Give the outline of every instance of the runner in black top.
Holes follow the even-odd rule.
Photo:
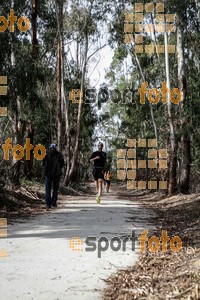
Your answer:
[[[100,198],[102,194],[102,185],[104,178],[104,168],[106,160],[106,153],[102,151],[103,147],[103,144],[100,142],[98,145],[98,151],[93,152],[90,158],[90,162],[94,162],[93,171],[93,176],[96,184],[97,194],[96,199],[97,203],[100,203]]]

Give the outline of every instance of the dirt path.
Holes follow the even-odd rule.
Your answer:
[[[8,238],[2,239],[0,248],[8,251],[9,257],[0,259],[1,278],[0,283],[0,289],[4,299],[13,299],[27,300],[32,299],[43,300],[64,300],[101,299],[101,292],[105,285],[104,281],[111,273],[116,272],[118,268],[124,268],[134,263],[138,256],[136,243],[136,251],[132,252],[132,241],[126,242],[127,250],[125,251],[120,250],[116,252],[109,248],[106,252],[101,252],[101,258],[98,258],[98,251],[90,252],[85,251],[86,244],[81,245],[83,251],[73,251],[69,246],[69,240],[74,237],[79,237],[83,240],[89,236],[97,237],[97,242],[100,237],[104,236],[110,239],[116,236],[122,239],[130,235],[132,229],[140,232],[144,229],[153,229],[150,219],[153,215],[153,213],[142,208],[139,208],[137,204],[127,199],[127,191],[123,191],[125,196],[118,196],[119,188],[114,191],[111,190],[110,194],[104,194],[101,205],[95,204],[95,196],[66,196],[59,201],[58,209],[50,211],[43,215],[38,216],[28,221],[22,221],[8,226]],[[102,242],[102,248],[106,244]]]

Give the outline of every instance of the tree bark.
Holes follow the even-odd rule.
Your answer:
[[[66,172],[64,180],[64,185],[68,185],[71,178],[75,169],[76,169],[77,160],[78,156],[78,152],[80,141],[81,122],[82,118],[83,100],[81,96],[81,101],[79,101],[78,111],[77,122],[76,130],[75,145],[72,158],[71,161],[71,165],[69,169],[68,167],[68,173]],[[87,30],[86,28],[85,39],[85,44],[83,60],[83,64],[81,80],[81,95],[83,95],[84,86],[86,71],[87,62],[88,46],[88,37]]]
[[[178,76],[179,88],[181,91],[183,95],[183,100],[180,104],[180,113],[181,135],[181,164],[180,169],[181,167],[179,186],[180,192],[185,193],[189,192],[190,172],[191,157],[190,142],[190,137],[189,133],[187,129],[187,122],[185,110],[185,106],[187,95],[186,71],[185,69],[184,46],[184,34],[182,25],[180,21],[180,19],[178,23],[177,34],[177,44],[178,66]]]
[[[15,106],[14,111],[13,109],[12,127],[14,135],[13,144],[13,146],[18,144],[23,146],[23,140],[25,132],[25,124],[23,113],[23,102],[22,98],[18,93],[17,89],[15,88],[14,87],[13,95],[13,99]],[[20,172],[21,164],[22,160],[16,160],[12,155],[12,164],[11,168],[8,173],[8,180],[7,184],[11,184],[13,187],[20,186],[20,180],[19,182],[20,176]],[[16,65],[15,49],[12,37],[11,38],[10,42],[11,52],[11,64],[14,69]]]
[[[152,122],[153,124],[155,137],[158,142],[158,137],[157,128],[154,115],[152,104],[149,102],[150,107],[150,111]],[[140,62],[136,53],[134,53],[134,54],[136,61],[137,64],[142,78],[143,82],[146,82],[146,80],[140,64]]]
[[[62,108],[61,110],[62,104],[62,90],[61,92],[62,86],[62,68],[61,64],[62,60],[62,39],[63,19],[63,0],[59,1],[59,4],[57,4],[57,0],[55,0],[56,12],[57,23],[58,31],[58,37],[57,56],[57,76],[56,80],[57,84],[57,115],[58,119],[57,128],[57,138],[58,150],[62,152]]]
[[[37,47],[38,43],[37,36],[37,22],[38,6],[38,0],[32,0],[31,5],[32,3],[32,14],[31,12],[32,18],[31,20],[32,24],[32,58],[35,59],[37,54]]]
[[[25,160],[24,167],[24,175],[26,175],[30,180],[31,176],[31,172],[33,164],[34,156],[34,151],[32,148],[30,151],[30,160]],[[34,137],[34,129],[31,121],[29,121],[27,132],[27,137],[25,137],[30,139],[30,143],[33,145]]]
[[[170,93],[168,93],[167,96],[167,105],[168,119],[170,131],[170,140],[171,146],[170,157],[169,178],[168,195],[171,196],[176,191],[177,187],[177,141],[175,131],[173,118],[171,110],[171,104]],[[166,84],[170,92],[170,76],[169,65],[168,44],[168,38],[166,30],[165,30],[164,34],[165,48],[165,57],[166,77]]]

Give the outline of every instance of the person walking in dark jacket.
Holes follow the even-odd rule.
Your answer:
[[[63,157],[61,153],[57,151],[56,146],[56,144],[51,144],[49,148],[49,153],[44,157],[43,161],[44,175],[46,176],[45,185],[45,196],[46,204],[48,209],[52,207],[57,207],[57,199],[59,187],[60,177],[62,174],[62,169],[64,165],[64,161]],[[53,183],[53,194],[51,198],[51,189]]]

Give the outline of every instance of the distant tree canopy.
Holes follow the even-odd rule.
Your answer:
[[[17,17],[24,15],[31,20],[31,28],[26,32],[21,32],[16,25],[14,33],[7,30],[0,34],[0,76],[8,76],[8,94],[1,97],[1,106],[8,106],[8,117],[1,117],[0,126],[1,144],[9,137],[13,138],[13,145],[19,144],[24,145],[25,138],[29,137],[34,145],[43,144],[46,148],[52,142],[56,142],[66,159],[63,182],[66,186],[73,180],[88,178],[89,171],[88,158],[96,138],[100,134],[109,136],[110,147],[114,161],[117,149],[125,142],[126,138],[152,138],[157,136],[160,147],[169,149],[170,156],[169,179],[169,194],[179,191],[184,192],[191,190],[191,182],[196,183],[198,177],[200,164],[199,89],[199,70],[200,62],[198,53],[200,36],[199,29],[199,6],[196,0],[173,1],[173,5],[165,3],[165,13],[176,15],[176,33],[144,35],[144,43],[165,44],[176,44],[176,53],[172,55],[153,53],[136,54],[134,50],[135,41],[128,45],[124,43],[124,13],[133,11],[132,5],[137,1],[119,1],[99,0],[77,1],[51,0],[40,1],[36,0],[14,0],[1,3],[1,15],[8,16],[12,7]],[[106,75],[107,87],[112,90],[117,89],[123,94],[124,90],[128,88],[130,92],[123,103],[116,101],[115,93],[110,93],[108,102],[104,105],[103,98],[99,100],[97,108],[85,103],[85,87],[90,85],[90,73],[98,63],[97,53],[108,43],[114,51],[114,56]],[[30,162],[24,158],[18,162],[11,154],[9,161],[4,161],[2,153],[1,169],[4,175],[6,184],[19,185],[22,177],[36,178],[40,180],[42,176],[40,162],[36,161],[32,151]],[[183,94],[183,100],[180,105],[164,105],[161,101],[156,105],[151,105],[147,99],[145,105],[139,104],[139,94],[136,92],[144,81],[148,82],[150,88],[160,88],[163,81],[172,89],[177,86]],[[79,89],[83,96],[79,103],[74,103],[69,98],[69,92],[75,89]],[[146,20],[155,22],[156,15],[154,13],[146,15]],[[144,5],[150,1],[143,1]]]

